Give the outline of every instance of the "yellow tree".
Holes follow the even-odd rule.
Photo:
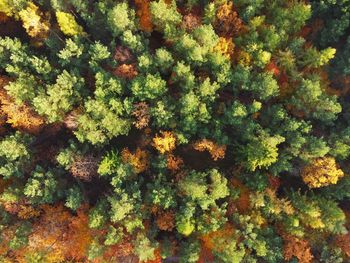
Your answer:
[[[128,148],[124,148],[121,153],[121,156],[124,163],[127,163],[131,164],[134,169],[136,173],[141,173],[147,170],[149,166],[149,156],[147,152],[138,148],[136,149],[135,153],[131,153],[129,149]]]
[[[29,36],[34,37],[39,37],[43,39],[47,38],[50,26],[49,21],[45,19],[43,14],[36,5],[30,2],[27,7],[26,9],[22,10],[19,12],[19,16],[23,23],[23,26],[26,30]]]
[[[176,141],[176,139],[175,135],[171,132],[167,131],[161,131],[160,134],[153,138],[153,145],[160,153],[164,154],[165,152],[169,152],[175,149]]]
[[[196,142],[195,141],[194,148],[194,149],[202,152],[203,151],[207,150],[210,154],[213,160],[216,161],[219,159],[223,159],[225,156],[226,149],[226,145],[219,145],[210,140],[204,139]]]
[[[343,171],[338,168],[334,158],[330,157],[324,157],[322,158],[318,158],[312,161],[312,163],[304,168],[302,172],[302,177],[304,182],[311,188],[317,188],[326,186],[337,183],[339,178],[343,177],[344,175]]]

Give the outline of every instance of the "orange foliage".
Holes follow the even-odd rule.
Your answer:
[[[171,154],[170,153],[167,157],[167,168],[172,171],[176,171],[180,170],[184,163],[181,157],[175,156]]]
[[[119,66],[114,70],[113,74],[121,78],[128,79],[126,80],[130,80],[132,79],[138,75],[138,73],[134,64],[123,64]]]
[[[239,198],[233,201],[233,204],[236,206],[240,213],[246,213],[250,206],[250,193],[248,189],[240,181],[236,179],[232,179],[231,183],[233,187],[239,188],[240,192]]]
[[[137,129],[141,129],[147,127],[149,123],[150,119],[149,107],[147,103],[143,102],[142,102],[135,104],[134,107],[132,114],[137,119],[133,123]]]
[[[125,258],[133,253],[133,246],[131,241],[131,237],[127,236],[129,237],[126,237],[120,242],[114,245],[108,246],[103,255],[103,258],[109,262],[123,262],[120,258]]]
[[[346,233],[348,234],[342,235],[337,237],[336,242],[337,246],[342,249],[343,252],[349,257],[350,257],[350,232]]]
[[[34,217],[38,217],[40,215],[40,211],[35,209],[31,206],[25,206],[23,204],[18,212],[17,216],[22,219],[29,219]]]
[[[189,31],[191,31],[200,26],[201,24],[201,17],[192,13],[190,13],[183,16],[182,27]]]
[[[234,35],[236,35],[241,31],[243,24],[242,20],[239,18],[237,13],[233,8],[233,4],[234,3],[230,2],[222,5],[217,9],[215,25],[216,30],[220,36],[231,37]]]
[[[42,205],[43,214],[33,225],[33,229],[32,233],[29,237],[29,242],[25,250],[17,255],[19,259],[31,251],[45,252],[46,262],[61,262],[67,259],[71,259],[77,261],[86,259],[86,252],[92,239],[92,233],[88,226],[88,218],[87,211],[82,209],[78,210],[77,216],[74,216],[70,213],[61,205],[54,206]]]
[[[211,251],[207,248],[203,246],[201,247],[200,256],[198,260],[198,263],[204,263],[211,262],[215,262],[214,260],[214,256]]]
[[[153,138],[153,145],[160,153],[164,154],[165,152],[169,152],[175,149],[176,141],[175,135],[171,132],[167,131],[161,131],[160,134]]]
[[[6,255],[9,250],[8,244],[10,240],[11,240],[14,235],[16,229],[16,225],[14,223],[13,226],[7,227],[1,230],[0,235],[1,239],[0,246],[0,255]],[[13,262],[11,261],[10,261],[11,263]]]
[[[135,59],[134,56],[129,48],[119,45],[115,48],[114,59],[117,61],[121,63],[124,63],[132,61]]]
[[[2,110],[1,109],[0,107],[0,135],[1,135],[5,134],[6,130],[5,123],[6,125],[6,116]]]
[[[140,29],[147,32],[151,32],[153,29],[152,21],[151,20],[150,5],[150,1],[148,0],[135,0],[135,4],[137,9],[136,13],[140,20],[140,22],[139,20]]]
[[[280,73],[280,71],[276,64],[272,61],[267,65],[266,64],[265,70],[272,72],[274,76],[278,76]]]
[[[218,244],[217,240],[221,240],[230,239],[234,236],[234,229],[232,225],[228,223],[226,223],[224,227],[216,231],[207,234],[200,237],[201,240],[204,247],[205,248],[211,251],[213,250],[217,252],[223,251],[226,247],[220,247]]]
[[[202,139],[202,140],[195,142],[194,147],[195,150],[202,151],[208,150],[213,160],[216,161],[219,159],[223,159],[225,156],[226,149],[226,145],[219,145],[214,143],[213,141],[205,139]]]
[[[146,261],[145,263],[162,263],[163,261],[161,255],[160,249],[156,249],[154,253],[155,257],[155,259]]]
[[[10,186],[11,180],[5,180],[2,178],[0,178],[0,194],[2,194],[2,192],[6,189],[9,184]]]
[[[156,223],[160,230],[168,231],[172,231],[175,226],[175,215],[173,211],[161,211],[157,213]]]
[[[273,189],[267,188],[265,192],[268,197],[270,198],[270,202],[272,203],[275,215],[280,213],[283,212],[288,215],[291,215],[295,213],[295,210],[291,203],[288,199],[283,198],[279,198],[276,196],[276,192],[275,189]]]
[[[304,26],[299,33],[300,36],[304,38],[307,38],[310,34],[312,32],[312,28],[309,26]]]
[[[55,206],[43,205],[42,208],[44,212],[38,221],[35,222],[32,233],[29,237],[29,242],[26,250],[42,251],[46,251],[46,254],[50,256],[51,254],[64,259],[64,255],[67,249],[69,249],[66,243],[67,239],[67,233],[72,216],[62,205]]]
[[[17,203],[3,203],[4,210],[11,214],[17,215],[20,219],[28,219],[39,216],[41,212],[39,211],[41,210],[36,209],[32,206],[23,201],[21,201]]]
[[[80,260],[86,256],[86,252],[92,240],[93,236],[91,231],[88,225],[88,214],[85,207],[83,207],[78,210],[77,216],[70,222],[68,235],[69,237],[67,246],[66,257]]]
[[[288,261],[289,260],[290,260],[295,256],[298,260],[299,263],[308,263],[312,262],[313,256],[311,252],[310,246],[307,240],[299,239],[293,236],[289,235],[284,235],[283,237],[284,241],[284,245],[283,249],[284,259]]]
[[[133,155],[128,148],[124,148],[121,153],[121,156],[124,163],[128,163],[132,165],[136,173],[141,173],[147,170],[149,166],[149,156],[147,152],[142,150],[139,148],[137,148],[135,153]]]
[[[276,176],[269,175],[268,178],[270,187],[274,190],[277,190],[279,187],[281,183],[280,178]]]
[[[42,129],[44,125],[44,119],[37,114],[28,106],[24,104],[19,106],[12,100],[10,96],[8,96],[6,92],[3,88],[10,80],[6,77],[0,77],[0,94],[1,112],[7,116],[7,122],[14,128],[26,132],[34,134],[38,134]]]
[[[5,13],[1,12],[0,13],[0,24],[3,23],[5,23],[9,18]]]

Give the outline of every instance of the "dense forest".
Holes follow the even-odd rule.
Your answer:
[[[198,263],[333,263],[350,262],[350,25],[350,0],[119,0],[0,0],[0,263],[84,263],[159,263],[163,262]]]

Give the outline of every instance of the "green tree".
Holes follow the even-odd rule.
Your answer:
[[[73,210],[75,210],[79,208],[84,200],[84,198],[80,189],[78,188],[80,187],[74,186],[76,187],[69,188],[66,192],[66,199],[65,206]]]
[[[34,140],[29,136],[25,134],[18,132],[14,133],[16,134],[5,136],[0,142],[0,174],[5,178],[9,178],[13,176],[20,177],[25,173],[27,168],[31,164],[32,153],[29,147],[30,143]]]
[[[33,99],[33,104],[37,112],[42,115],[46,116],[49,122],[53,122],[62,120],[65,114],[75,106],[79,101],[81,97],[80,93],[84,85],[84,79],[72,73],[66,72],[68,71],[64,71],[59,75],[57,76],[56,83],[52,85],[47,86],[46,92],[41,92],[38,96]]]
[[[59,170],[49,170],[47,171],[43,168],[37,165],[35,169],[32,173],[31,176],[25,186],[23,192],[26,197],[33,203],[53,203],[57,198],[60,195],[59,190],[58,180],[54,177],[61,174]]]
[[[278,145],[285,141],[284,137],[278,135],[274,136],[270,136],[263,132],[260,136],[254,137],[249,141],[245,147],[241,147],[241,153],[243,158],[243,162],[246,168],[251,171],[255,171],[258,168],[267,168],[278,160]]]
[[[127,30],[131,30],[135,29],[135,24],[134,22],[135,18],[135,14],[134,10],[129,8],[127,3],[123,2],[125,3],[120,3],[114,6],[112,9],[108,11],[107,18],[108,23],[111,30],[111,31],[115,37],[121,34]]]

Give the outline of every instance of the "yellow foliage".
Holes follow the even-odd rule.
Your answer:
[[[76,21],[73,15],[72,14],[59,11],[56,12],[57,21],[61,30],[65,35],[70,36],[80,35],[84,35],[84,33],[83,29]]]
[[[251,62],[251,58],[250,54],[242,50],[238,52],[237,60],[238,64],[242,65],[243,66],[249,66]]]
[[[237,12],[234,10],[232,2],[228,2],[218,7],[216,14],[215,28],[219,35],[220,36],[232,36],[237,34],[241,31],[243,26],[243,22],[238,16]]]
[[[214,51],[221,54],[225,57],[229,59],[230,59],[232,54],[234,50],[234,44],[231,38],[220,37],[218,42],[214,48]]]
[[[286,199],[282,198],[278,198],[275,191],[269,188],[265,191],[266,194],[269,198],[272,205],[270,208],[270,210],[272,213],[277,215],[283,212],[288,215],[291,215],[295,213],[295,210],[290,201]]]
[[[24,104],[20,106],[14,103],[10,97],[6,93],[2,88],[0,94],[1,110],[3,114],[7,116],[7,121],[13,128],[30,133],[35,134],[39,133],[43,127],[45,123],[44,119],[38,115],[28,106]]]
[[[40,211],[39,210],[35,210],[32,206],[22,205],[21,205],[19,210],[17,216],[22,219],[28,219],[39,216],[40,215]]]
[[[15,12],[12,6],[10,5],[8,0],[0,0],[0,12],[4,13],[8,16],[13,16]]]
[[[48,20],[43,19],[43,14],[36,5],[30,2],[27,7],[27,8],[19,12],[19,16],[23,23],[23,26],[26,30],[29,36],[34,37],[47,38],[50,26]]]
[[[166,131],[162,131],[160,132],[161,136],[157,135],[154,139],[153,137],[153,145],[160,153],[164,154],[165,152],[169,152],[175,149],[176,141],[176,139],[173,133],[171,132]]]
[[[304,168],[302,172],[302,177],[304,182],[311,188],[317,188],[337,183],[339,178],[344,176],[343,170],[337,168],[337,165],[334,158],[330,157],[325,157],[316,159],[309,165]]]
[[[260,226],[265,224],[266,223],[266,219],[264,218],[260,212],[261,211],[253,211],[251,215],[252,221],[256,225]]]
[[[149,166],[149,157],[147,152],[142,150],[139,148],[137,148],[136,152],[133,154],[130,152],[128,148],[124,148],[121,153],[121,156],[124,163],[128,163],[132,165],[136,173],[141,173],[147,170]]]
[[[218,159],[222,159],[225,157],[226,145],[220,145],[216,144],[212,141],[205,139],[198,141],[194,144],[194,149],[200,151],[205,151],[205,150],[209,151],[210,154],[213,160],[217,161]]]

